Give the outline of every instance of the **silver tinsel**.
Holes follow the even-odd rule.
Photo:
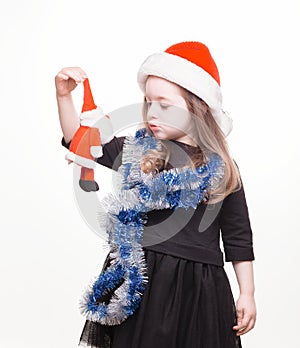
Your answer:
[[[152,210],[185,208],[196,207],[204,198],[208,190],[217,188],[224,175],[224,163],[218,155],[212,153],[207,164],[196,168],[173,168],[169,170],[163,170],[155,175],[142,173],[140,165],[140,161],[149,149],[161,149],[160,144],[155,138],[146,133],[146,129],[142,128],[136,132],[135,136],[129,136],[125,138],[123,150],[122,165],[118,168],[122,176],[122,182],[121,189],[115,193],[110,193],[102,200],[101,205],[105,212],[98,215],[99,227],[107,231],[107,241],[110,251],[109,255],[110,261],[110,266],[94,279],[85,292],[80,304],[81,313],[89,320],[108,325],[117,325],[124,321],[128,316],[132,315],[140,303],[144,289],[148,281],[147,270],[144,254],[141,244],[143,235],[143,226],[147,220],[146,213]],[[102,296],[109,294],[114,290],[108,303],[101,300]]]

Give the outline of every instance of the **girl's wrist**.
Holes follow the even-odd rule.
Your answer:
[[[71,93],[69,93],[62,95],[56,92],[56,96],[57,100],[68,100],[72,99],[72,97]]]
[[[247,291],[240,291],[240,296],[254,297],[254,290],[250,291],[249,290]]]

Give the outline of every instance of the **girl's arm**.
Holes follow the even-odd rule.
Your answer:
[[[253,263],[252,261],[233,261],[232,263],[237,279],[239,285],[240,293],[241,294],[249,295],[253,296],[254,294],[255,289],[254,284]]]
[[[76,131],[80,126],[80,120],[75,108],[72,98],[71,92],[77,87],[78,83],[83,82],[87,75],[81,68],[77,67],[70,67],[66,68],[63,68],[55,77],[56,96],[60,123],[65,141],[68,143],[72,138]]]
[[[237,324],[232,328],[237,331],[236,335],[242,335],[249,331],[254,327],[256,319],[256,309],[254,297],[253,261],[255,258],[253,248],[252,231],[246,199],[243,184],[241,189],[227,196],[224,201],[221,208],[221,216],[220,221],[225,254],[225,260],[232,262],[236,275],[240,290],[240,295],[236,303],[237,317]]]
[[[237,331],[236,335],[240,335],[244,334],[249,331],[255,326],[256,318],[256,308],[254,296],[255,287],[254,282],[253,261],[233,261],[232,263],[237,279],[239,286],[240,291],[240,295],[238,299],[236,304],[237,316],[237,325],[233,326],[233,329]]]
[[[80,125],[80,121],[73,102],[71,94],[63,96],[56,95],[58,109],[59,119],[64,138],[67,144],[71,139],[72,141],[73,136],[79,127]]]

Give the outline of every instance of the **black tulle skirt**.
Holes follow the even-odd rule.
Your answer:
[[[78,345],[87,347],[102,348],[218,348],[241,348],[241,339],[232,328],[237,322],[235,303],[228,278],[224,267],[215,265],[196,262],[145,249],[144,248],[148,272],[148,281],[140,305],[134,314],[118,325],[112,326],[104,325],[86,320]],[[108,266],[108,257],[104,263],[103,270]]]

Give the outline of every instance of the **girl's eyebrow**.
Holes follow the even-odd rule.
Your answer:
[[[159,100],[163,100],[172,101],[168,98],[163,96],[157,96],[158,97],[154,98],[156,100],[161,101]],[[150,99],[151,101],[151,98],[148,98],[146,94],[145,96],[146,100]]]

